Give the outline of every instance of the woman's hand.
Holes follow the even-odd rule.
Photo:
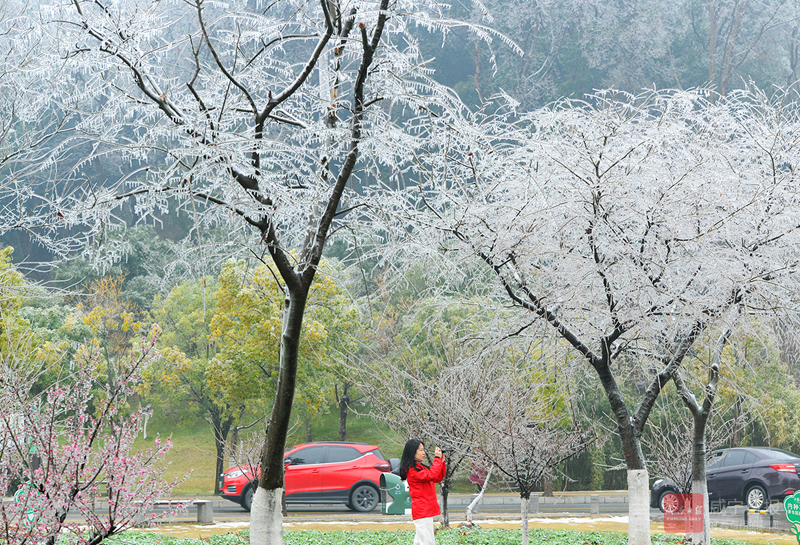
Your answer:
[[[435,458],[440,458],[444,455],[443,454],[440,448],[438,446],[435,448],[434,457]]]

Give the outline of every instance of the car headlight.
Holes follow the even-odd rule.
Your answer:
[[[243,470],[235,470],[225,474],[225,478],[235,478],[240,476],[244,474],[246,472]]]

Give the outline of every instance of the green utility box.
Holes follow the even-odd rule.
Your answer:
[[[411,513],[411,498],[409,494],[407,482],[402,480],[399,476],[393,473],[382,473],[380,477],[380,482],[382,509],[382,514],[389,515],[402,515]]]

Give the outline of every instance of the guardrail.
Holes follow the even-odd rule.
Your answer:
[[[772,509],[762,510],[758,510],[748,509],[744,511],[744,525],[748,527],[748,513],[761,514],[768,514],[770,523],[768,527],[773,528],[774,526],[774,515]]]

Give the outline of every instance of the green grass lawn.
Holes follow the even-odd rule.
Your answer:
[[[284,535],[285,545],[411,545],[414,537],[414,531],[360,531],[356,532],[340,531],[321,532],[314,530],[285,531]],[[159,534],[139,532],[129,532],[108,541],[109,545],[249,545],[248,532],[244,532],[214,535],[202,539],[194,538],[176,538]],[[584,532],[565,530],[531,529],[529,536],[531,545],[628,545],[627,534],[613,532]],[[454,528],[437,532],[436,539],[438,545],[514,545],[522,543],[520,530],[476,529],[467,530]],[[684,536],[668,534],[652,534],[653,544],[678,545],[684,543]],[[741,541],[711,538],[712,545],[744,545]]]

